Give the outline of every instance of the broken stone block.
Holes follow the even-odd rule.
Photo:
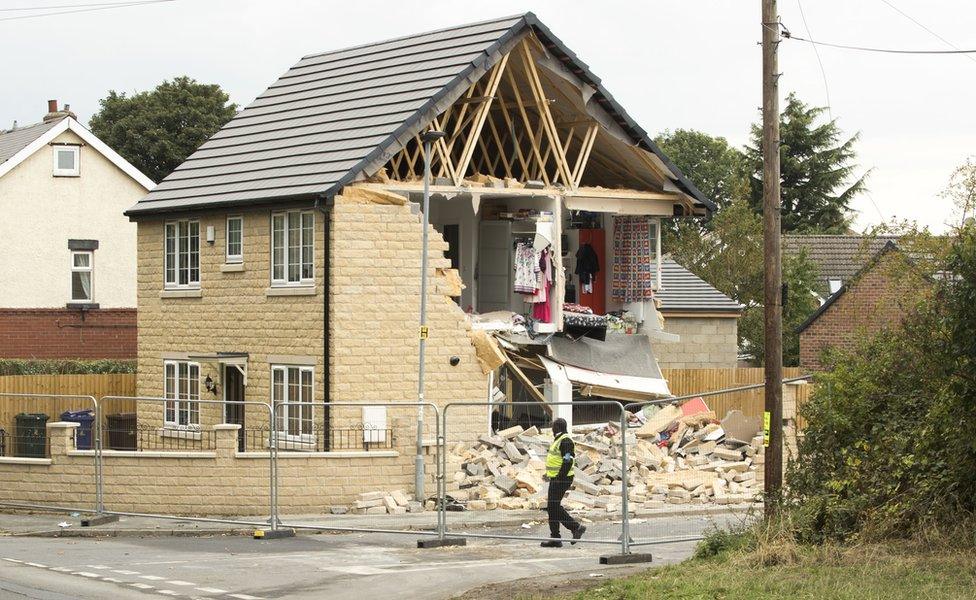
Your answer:
[[[410,500],[410,496],[403,490],[395,490],[390,494],[398,506],[407,506]]]
[[[395,506],[391,509],[389,509],[389,514],[393,514],[397,515],[402,514],[406,514],[407,512],[407,507],[403,506]]]
[[[734,450],[723,447],[718,447],[711,453],[713,457],[729,461],[742,461],[743,457],[743,453],[738,450]]]
[[[407,506],[407,511],[410,513],[419,513],[424,511],[424,506],[422,503],[415,501],[410,501]]]
[[[504,454],[510,461],[515,462],[520,462],[522,459],[522,454],[513,442],[509,442],[504,445],[503,450]]]
[[[349,508],[345,506],[330,506],[330,513],[334,515],[341,515],[349,513]]]
[[[381,500],[388,493],[376,491],[372,492],[361,493],[358,497],[360,501],[366,501]]]
[[[373,508],[379,506],[383,506],[383,496],[375,499],[365,500],[358,500],[354,502],[354,508],[362,509],[366,509]]]
[[[523,509],[524,505],[524,501],[520,498],[503,498],[498,501],[498,506],[500,509],[513,510],[519,510]]]
[[[479,477],[484,475],[484,468],[481,464],[468,462],[464,467],[467,475]]]
[[[471,500],[467,502],[467,509],[473,511],[483,511],[487,509],[486,501],[482,500]]]
[[[514,492],[518,485],[517,481],[506,476],[502,475],[496,475],[494,482],[495,487],[503,491],[506,495],[510,495]]]
[[[597,496],[601,494],[603,490],[599,487],[583,478],[577,477],[574,478],[573,488],[581,491],[592,496]]]
[[[496,432],[496,435],[499,437],[510,440],[521,434],[523,434],[524,430],[521,426],[518,425]]]
[[[398,505],[394,498],[391,496],[385,496],[382,500],[383,505],[387,510],[388,512],[392,512],[392,509],[396,508]]]
[[[387,506],[374,506],[366,509],[364,514],[368,515],[385,514],[387,513]]]

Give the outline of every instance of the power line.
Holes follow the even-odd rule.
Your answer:
[[[0,18],[0,21],[8,21],[39,18],[60,15],[89,12],[120,8],[140,6],[160,3],[171,2],[176,0],[142,0],[140,1],[111,3],[100,6],[42,13],[29,15],[22,15]]]
[[[816,45],[842,49],[868,52],[898,54],[932,55],[971,54],[976,54],[976,49],[962,50],[910,50],[856,46],[824,42],[819,42],[809,39],[793,35],[784,26],[782,36],[786,39],[801,41]]]
[[[960,50],[960,48],[950,41],[925,25],[893,4],[888,0],[880,0],[893,10],[897,12],[936,38],[943,42],[950,47],[956,50]],[[976,63],[976,57],[966,55],[967,58]]]
[[[125,0],[121,2],[109,2],[82,4],[49,5],[26,7],[16,7],[0,8],[0,12],[31,11],[72,8],[95,7],[107,6],[132,3],[135,0]]]
[[[821,72],[825,90],[828,116],[832,122],[833,120],[832,115],[830,95],[828,81],[818,47],[813,44],[813,49],[815,53]],[[813,37],[806,19],[805,16],[801,0],[797,0],[799,11],[808,36],[812,39]]]

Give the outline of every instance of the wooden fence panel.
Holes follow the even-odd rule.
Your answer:
[[[67,395],[91,395],[97,399],[107,395],[134,396],[136,391],[136,374],[80,374],[78,375],[32,375],[0,376],[0,393],[44,394]],[[20,413],[43,413],[48,415],[51,421],[57,420],[62,413],[68,410],[83,410],[90,407],[90,401],[79,399],[28,398],[4,396],[0,395],[0,428],[12,433],[14,429],[14,416]],[[135,401],[113,403],[111,412],[135,412]]]
[[[754,384],[761,384],[764,380],[764,370],[760,368],[733,368],[729,369],[662,369],[663,376],[667,379],[672,393],[676,396],[683,396]],[[764,393],[762,388],[706,397],[705,401],[721,420],[729,410],[741,410],[746,416],[761,417],[764,411]],[[783,368],[784,378],[788,379],[806,374],[803,369],[795,367]],[[797,405],[808,397],[809,386],[798,386]]]

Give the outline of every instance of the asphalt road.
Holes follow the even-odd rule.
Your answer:
[[[415,535],[367,534],[302,535],[289,539],[259,541],[237,536],[202,537],[60,538],[5,537],[0,544],[0,598],[42,600],[93,599],[199,598],[249,600],[287,598],[421,598],[430,599],[451,598],[480,585],[543,576],[563,575],[570,577],[610,576],[622,568],[599,566],[598,557],[613,550],[609,546],[580,544],[559,549],[541,549],[536,542],[515,540],[469,539],[466,547],[417,550]],[[682,560],[690,555],[695,542],[677,542],[646,547],[658,565]],[[611,533],[612,524],[591,524],[593,539],[606,539]],[[541,526],[528,529],[492,530],[511,535],[542,535]],[[713,523],[712,519],[700,519],[701,530]]]

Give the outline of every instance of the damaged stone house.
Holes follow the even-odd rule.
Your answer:
[[[426,398],[439,405],[454,401],[481,402],[505,392],[504,379],[524,384],[526,395],[540,401],[592,395],[626,400],[669,395],[651,347],[668,336],[656,304],[662,276],[661,219],[706,216],[714,207],[661,152],[581,60],[531,13],[303,57],[126,214],[138,224],[138,394],[168,399],[165,403],[139,403],[139,422],[166,438],[197,441],[202,427],[223,422],[265,428],[268,416],[240,401],[315,403],[285,408],[277,433],[311,455],[341,459],[343,430],[370,425],[390,430],[390,464],[398,468],[395,477],[410,481],[410,416],[385,409],[328,406],[328,402],[411,402],[416,401],[423,157],[422,134],[432,130],[446,133],[431,146],[430,269]],[[454,410],[449,437],[484,432],[490,420],[484,406]],[[620,348],[638,348],[626,361],[611,358]],[[338,485],[359,475],[336,471]],[[621,374],[608,368],[629,361]]]

